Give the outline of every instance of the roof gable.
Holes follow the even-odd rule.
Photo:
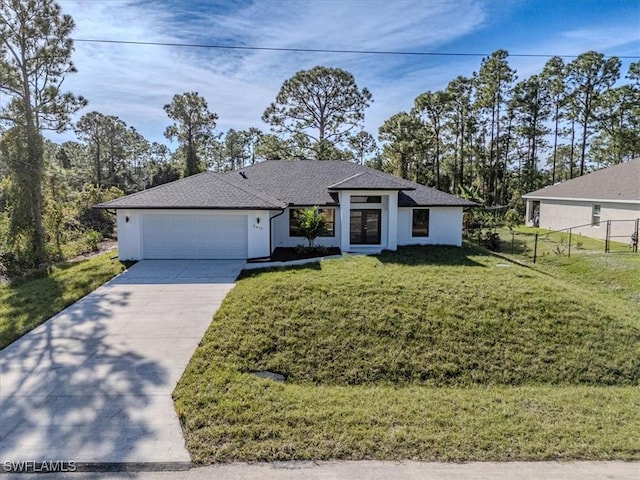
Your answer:
[[[629,161],[593,172],[580,177],[569,180],[526,194],[523,198],[557,198],[595,200],[606,200],[635,203],[640,202],[640,157]]]

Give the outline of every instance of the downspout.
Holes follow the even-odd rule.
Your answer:
[[[270,232],[269,230],[270,238],[269,237],[270,245],[270,251],[269,255],[270,257],[273,252],[273,244],[272,246],[273,240],[273,235],[272,220],[284,214],[287,208],[283,208],[281,212],[269,218],[270,226]]]

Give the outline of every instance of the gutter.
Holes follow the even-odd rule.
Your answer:
[[[270,232],[269,230],[270,236],[269,240],[270,244],[270,251],[269,255],[270,257],[273,252],[273,244],[272,246],[273,241],[273,237],[272,220],[284,214],[286,209],[284,207],[281,212],[269,218],[270,226]]]

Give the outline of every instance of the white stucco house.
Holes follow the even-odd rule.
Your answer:
[[[238,259],[267,258],[278,247],[294,247],[306,242],[300,234],[294,213],[296,209],[317,205],[327,218],[327,232],[316,240],[317,245],[338,247],[344,252],[376,252],[384,249],[395,250],[398,245],[462,245],[462,209],[475,204],[466,200],[401,178],[349,162],[304,160],[300,161],[265,161],[238,171],[223,173],[205,172],[104,203],[96,207],[116,210],[119,257],[123,260],[158,259]]]
[[[527,225],[556,230],[560,230],[575,227],[573,231],[589,237],[604,239],[606,235],[606,222],[610,220],[611,235],[620,238],[631,235],[635,220],[640,218],[640,157],[632,160],[597,171],[523,195],[526,202],[526,215]]]

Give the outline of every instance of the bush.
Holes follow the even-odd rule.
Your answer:
[[[501,240],[497,232],[486,231],[483,235],[482,240],[485,246],[490,250],[495,251],[499,251],[501,244]]]
[[[314,206],[296,212],[296,219],[299,225],[300,230],[302,234],[308,241],[308,246],[310,249],[314,248],[314,240],[320,235],[325,232],[326,226],[326,220],[324,214],[319,212],[318,206]]]
[[[78,198],[79,212],[77,218],[79,225],[82,230],[99,232],[103,237],[111,238],[113,236],[115,227],[115,218],[105,210],[92,208],[98,204],[122,196],[124,192],[114,187],[106,190],[88,183],[83,189]]]
[[[101,233],[96,231],[89,231],[86,235],[86,243],[88,248],[92,251],[98,251],[99,249],[98,247],[101,240],[102,241],[103,237]]]

